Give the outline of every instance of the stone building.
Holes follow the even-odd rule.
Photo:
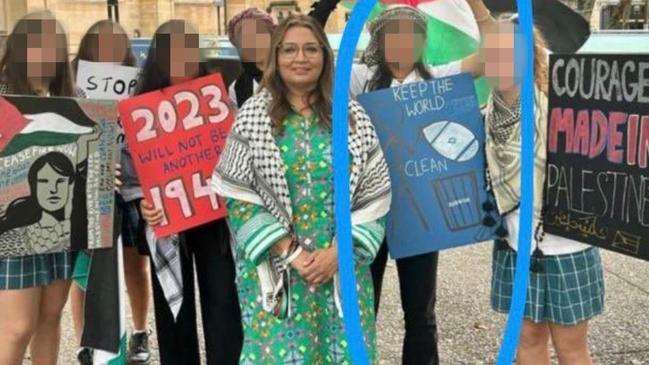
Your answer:
[[[291,12],[308,11],[313,1],[302,0],[141,0],[118,0],[120,22],[131,36],[138,34],[142,37],[150,37],[159,24],[173,18],[179,18],[187,20],[196,26],[200,33],[215,35],[226,33],[227,20],[236,13],[253,6],[270,11],[279,18]],[[107,0],[0,0],[0,43],[3,34],[9,33],[15,21],[28,12],[45,8],[50,9],[63,23],[70,37],[71,52],[75,52],[81,37],[92,23],[108,17]],[[327,25],[327,32],[334,33],[342,32],[345,24],[345,10],[337,9],[331,17]]]

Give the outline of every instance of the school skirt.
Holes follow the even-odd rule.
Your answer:
[[[72,276],[74,261],[76,255],[70,252],[54,253],[18,257],[0,258],[0,290],[22,289],[41,286],[46,286],[56,280],[70,280]]]
[[[603,269],[598,248],[590,248],[583,251],[571,254],[533,258],[532,261],[539,260],[536,272],[530,270],[529,276],[524,318],[536,323],[545,322],[566,326],[575,325],[583,321],[589,320],[602,313],[604,304],[604,288]],[[495,244],[493,254],[491,300],[492,309],[501,313],[509,313],[513,291],[513,285],[517,254],[508,246],[504,248],[502,244]]]
[[[138,206],[139,206],[140,199],[129,202],[124,202],[120,200],[117,206],[118,206],[121,212],[121,234],[123,247],[135,247],[140,255],[150,255],[146,241],[145,230],[145,223],[143,218],[140,214]]]

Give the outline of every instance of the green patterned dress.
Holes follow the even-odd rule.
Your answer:
[[[306,364],[311,365],[336,364],[351,364],[342,318],[335,305],[333,281],[321,286],[312,294],[308,289],[308,285],[295,270],[291,275],[291,317],[284,319],[279,319],[262,309],[259,280],[255,266],[270,255],[270,247],[287,235],[287,231],[264,207],[237,200],[227,199],[230,224],[236,236],[237,283],[244,327],[244,343],[240,363],[254,365]],[[333,197],[333,174],[330,131],[319,126],[314,119],[292,115],[284,121],[285,130],[283,134],[275,137],[287,169],[286,177],[289,188],[293,212],[293,225],[301,245],[309,251],[330,247],[334,234]],[[372,363],[376,361],[375,336],[375,319],[373,301],[373,287],[369,267],[384,237],[384,220],[377,221],[352,227],[361,322]]]

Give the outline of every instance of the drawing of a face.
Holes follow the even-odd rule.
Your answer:
[[[69,195],[69,191],[70,179],[54,170],[51,165],[46,164],[37,172],[36,196],[39,204],[46,212],[55,212],[64,208],[68,201]]]

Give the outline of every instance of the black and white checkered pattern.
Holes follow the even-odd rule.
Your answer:
[[[152,228],[147,225],[146,230],[146,237],[156,276],[161,287],[168,305],[175,319],[179,312],[183,299],[183,287],[182,272],[180,260],[179,235],[173,235],[163,238],[157,238]]]
[[[235,123],[230,133],[226,147],[215,173],[221,181],[225,181],[248,193],[257,194],[271,214],[279,219],[284,226],[290,230],[292,214],[290,196],[287,182],[285,178],[286,168],[282,160],[281,153],[274,139],[269,115],[267,111],[271,96],[268,91],[263,90],[246,102],[240,110]],[[390,199],[390,183],[388,171],[373,125],[363,108],[356,101],[351,101],[349,105],[350,116],[354,122],[349,134],[349,151],[352,157],[350,179],[350,190],[354,210],[361,209],[373,200]],[[228,195],[220,191],[221,195]]]
[[[4,83],[5,82],[0,82],[0,95],[11,94],[11,91],[8,84]]]
[[[274,139],[268,108],[271,100],[269,91],[263,90],[248,100],[239,111],[236,121],[229,135],[225,150],[214,172],[212,181],[213,187],[219,195],[263,205],[289,232],[293,232],[292,225],[292,208],[288,185],[285,177],[286,168],[281,156],[281,152]],[[353,101],[349,105],[350,118],[353,122],[349,132],[348,149],[351,155],[350,188],[352,207],[352,224],[366,223],[383,217],[389,211],[391,191],[388,169],[374,128],[367,114],[357,102]],[[286,288],[288,285],[278,285],[280,280],[287,280],[287,274],[271,260],[265,260],[256,268],[260,278],[262,298],[270,298],[270,302],[263,307],[270,311],[283,301],[288,294],[284,291],[278,292],[277,288]]]
[[[501,215],[505,215],[517,209],[520,203],[521,181],[521,122],[520,101],[509,107],[498,94],[493,93],[487,105],[485,120],[486,132],[485,151],[487,167],[486,176],[489,189],[493,192],[498,210]],[[535,135],[534,140],[534,223],[536,240],[542,240],[543,235],[542,220],[543,190],[546,174],[546,162],[547,152],[546,148],[547,134],[547,98],[542,91],[535,89],[534,120]]]

